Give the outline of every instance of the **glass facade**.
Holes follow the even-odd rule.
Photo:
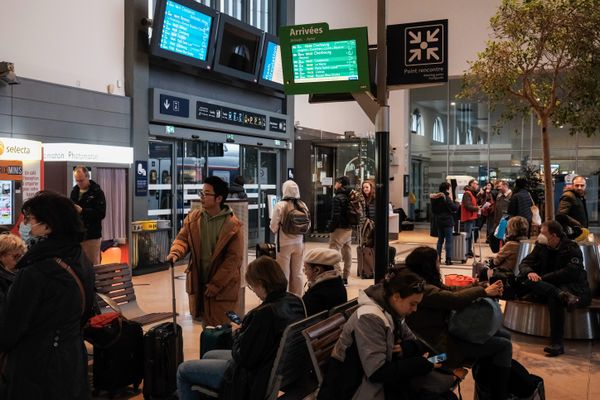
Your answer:
[[[423,218],[429,218],[429,194],[437,191],[439,184],[449,176],[468,176],[478,179],[480,183],[501,179],[511,182],[522,174],[522,166],[527,165],[537,168],[542,164],[540,129],[533,114],[507,122],[499,129],[494,128],[500,117],[503,108],[490,109],[488,103],[457,98],[462,83],[462,79],[452,79],[445,85],[410,90],[410,124],[411,190],[417,198],[416,208]],[[555,174],[555,202],[558,202],[563,185],[565,175],[574,173],[587,176],[587,200],[591,226],[598,226],[598,176],[600,172],[600,138],[581,135],[571,136],[567,127],[555,127],[549,126],[552,170]]]

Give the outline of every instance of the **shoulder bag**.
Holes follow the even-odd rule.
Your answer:
[[[473,301],[470,305],[459,311],[454,311],[450,317],[448,325],[449,333],[458,338],[468,342],[480,344],[484,343],[497,333],[501,326],[502,322],[502,313],[498,302],[484,296]]]

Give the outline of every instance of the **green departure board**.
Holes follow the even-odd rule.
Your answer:
[[[292,60],[295,83],[307,83],[325,81],[341,81],[358,80],[358,65],[356,51],[356,40],[338,41],[300,44],[292,46]]]
[[[366,27],[330,30],[326,22],[304,25],[281,27],[280,32],[280,40],[284,78],[284,89],[286,94],[321,93],[347,93],[368,91],[370,84],[369,80],[367,42],[367,31]]]

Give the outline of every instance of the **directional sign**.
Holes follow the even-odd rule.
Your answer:
[[[447,57],[448,39],[448,20],[428,21],[387,26],[388,66],[388,85],[417,84],[447,82],[448,61]]]
[[[189,100],[185,98],[178,97],[162,94],[160,94],[160,113],[185,118],[189,118]]]

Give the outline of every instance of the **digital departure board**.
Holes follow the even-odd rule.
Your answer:
[[[341,81],[358,80],[358,65],[355,40],[345,40],[343,41],[338,41],[314,43],[305,43],[292,46],[292,63],[295,83],[309,83],[325,81]]]
[[[217,18],[215,11],[192,0],[162,0],[157,3],[156,7],[152,41],[152,53],[162,57],[210,69],[212,64],[215,30],[215,22]]]
[[[206,60],[213,18],[210,16],[189,8],[170,0],[167,0],[162,35],[161,34],[160,48],[204,61]]]

